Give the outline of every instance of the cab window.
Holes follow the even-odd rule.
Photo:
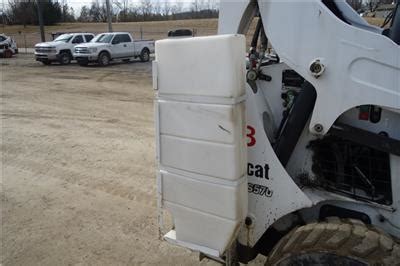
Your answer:
[[[82,35],[79,35],[75,36],[75,37],[72,42],[72,43],[77,44],[83,43],[84,41],[83,37]]]
[[[121,42],[126,43],[127,42],[131,42],[131,39],[129,35],[127,34],[121,34],[121,38],[120,36]]]
[[[94,37],[93,35],[85,35],[86,42],[90,42]]]
[[[117,34],[113,40],[112,44],[124,43],[131,42],[131,39],[129,35],[127,34]]]
[[[115,36],[112,41],[112,44],[117,44],[121,43],[121,39],[120,36],[122,36],[118,34],[116,35]]]

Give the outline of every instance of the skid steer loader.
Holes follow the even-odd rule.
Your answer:
[[[400,11],[399,3],[391,16],[390,27],[384,30],[366,23],[345,1],[333,0],[283,1],[270,0],[256,1],[221,1],[218,36],[161,40],[156,43],[156,59],[153,63],[153,85],[156,92],[155,110],[158,171],[157,176],[160,231],[168,242],[200,252],[202,256],[230,265],[251,262],[259,253],[267,256],[266,265],[400,265],[400,75]],[[246,59],[246,34],[253,20],[258,20]],[[173,223],[168,229],[165,219],[170,213]]]

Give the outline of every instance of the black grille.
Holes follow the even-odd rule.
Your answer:
[[[38,48],[35,48],[35,51],[38,53],[48,53],[53,52],[55,51],[51,48],[42,47]]]
[[[314,153],[313,160],[313,172],[319,177],[317,184],[325,189],[349,195],[355,198],[363,199],[387,205],[392,204],[392,193],[390,167],[390,157],[388,153],[383,152],[342,139],[338,137],[331,136],[311,142],[309,147],[313,149]]]

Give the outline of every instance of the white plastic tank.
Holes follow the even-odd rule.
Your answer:
[[[245,38],[241,35],[220,35],[218,36],[160,40],[156,42],[156,59],[153,65],[153,79],[154,87],[157,91],[156,108],[156,123],[158,174],[158,189],[162,207],[171,212],[176,228],[167,235],[167,239],[181,245],[202,251],[211,250],[209,253],[220,256],[234,239],[247,213],[247,192],[245,130]]]

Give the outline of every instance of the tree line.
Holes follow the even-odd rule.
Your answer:
[[[354,9],[359,12],[363,12],[367,11],[369,12],[373,12],[382,4],[390,4],[394,2],[394,0],[350,0],[346,0],[353,8]]]
[[[32,25],[37,25],[39,21],[38,14],[38,0],[9,0],[9,8],[3,12],[3,23],[9,24]],[[51,25],[62,22],[72,22],[76,21],[73,8],[69,6],[65,0],[58,1],[46,0],[40,0],[40,4],[43,14],[44,23],[47,25]]]
[[[38,1],[42,10],[45,25],[52,25],[63,22],[107,22],[107,16],[105,0],[93,0],[91,4],[82,6],[80,13],[76,15],[74,9],[68,5],[66,0],[9,0],[9,7],[3,14],[3,21],[7,24],[38,25]],[[112,18],[114,22],[126,22],[183,19],[202,18],[214,18],[218,17],[218,7],[217,0],[194,0],[189,4],[184,5],[182,1],[171,2],[167,0],[142,0],[138,3],[131,0],[110,0],[112,7]]]
[[[120,22],[145,21],[184,19],[201,18],[214,18],[218,17],[218,7],[217,0],[192,0],[189,6],[184,7],[183,1],[172,2],[164,0],[142,0],[138,3],[134,3],[129,0],[113,0],[113,22]],[[90,6],[83,6],[77,20],[81,22],[106,22],[106,9],[104,1],[94,0],[93,1]]]

